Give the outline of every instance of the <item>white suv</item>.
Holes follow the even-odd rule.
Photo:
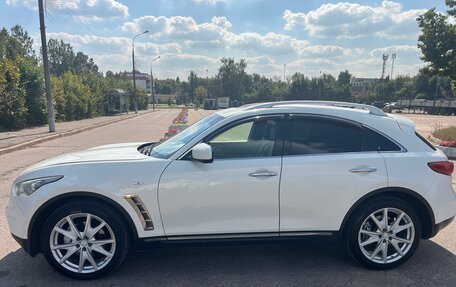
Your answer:
[[[14,181],[7,213],[11,234],[32,255],[42,252],[51,265],[68,276],[84,279],[97,277],[119,266],[132,245],[142,242],[167,242],[181,240],[300,238],[311,235],[337,235],[346,242],[350,252],[358,261],[371,268],[382,269],[394,267],[408,260],[415,251],[421,238],[430,238],[453,220],[456,212],[456,196],[450,179],[454,166],[444,155],[416,133],[413,122],[398,116],[386,114],[375,107],[350,103],[297,101],[256,104],[220,111],[205,118],[168,140],[159,144],[139,143],[107,145],[53,158],[31,167]]]

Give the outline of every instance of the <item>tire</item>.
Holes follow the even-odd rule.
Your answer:
[[[128,253],[130,242],[129,231],[123,218],[112,208],[96,201],[82,200],[77,200],[61,206],[51,213],[43,226],[40,239],[41,249],[48,262],[59,272],[69,277],[77,279],[94,279],[114,270],[122,263]],[[89,228],[85,228],[88,219],[90,223]]]
[[[389,269],[401,265],[411,257],[418,247],[421,236],[421,224],[416,212],[409,204],[400,199],[392,197],[386,197],[384,198],[378,198],[365,203],[353,215],[350,220],[346,234],[346,240],[350,254],[360,263],[365,266],[372,269]],[[385,209],[388,219],[386,228],[383,221]],[[385,252],[385,244],[386,246],[386,256],[384,256]],[[396,223],[398,218],[401,219]]]

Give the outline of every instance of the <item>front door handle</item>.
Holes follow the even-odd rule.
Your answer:
[[[266,170],[257,170],[257,171],[250,173],[249,172],[249,176],[254,177],[268,177],[277,176],[277,173],[272,171]]]
[[[349,171],[353,173],[367,173],[376,172],[377,170],[376,168],[372,167],[356,167],[349,170]]]

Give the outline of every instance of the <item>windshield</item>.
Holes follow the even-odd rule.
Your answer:
[[[168,158],[176,152],[182,147],[204,131],[205,130],[216,123],[225,118],[217,114],[211,114],[192,125],[181,132],[158,145],[154,147],[150,155],[154,157],[161,158]]]

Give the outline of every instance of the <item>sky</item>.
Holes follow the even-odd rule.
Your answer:
[[[308,76],[317,76],[321,73],[330,73],[336,76],[340,71],[348,69],[355,77],[380,77],[382,66],[382,54],[389,54],[387,73],[391,72],[391,54],[396,53],[394,75],[415,75],[423,64],[420,58],[421,53],[417,46],[417,39],[420,31],[416,21],[417,16],[434,6],[439,11],[446,11],[444,0],[351,0],[341,1],[297,0],[152,0],[146,1],[124,0],[46,0],[47,38],[61,39],[71,44],[76,51],[81,51],[92,57],[102,72],[132,70],[131,44],[133,36],[146,30],[150,32],[135,38],[135,54],[137,69],[143,72],[150,72],[152,60],[159,56],[153,63],[154,76],[161,79],[179,77],[184,80],[192,69],[201,77],[216,75],[222,56],[246,60],[248,72],[272,77],[283,77],[284,67],[287,79],[295,72],[301,72]],[[16,24],[22,25],[34,39],[36,50],[40,48],[37,0],[0,0],[0,26],[9,28]]]

